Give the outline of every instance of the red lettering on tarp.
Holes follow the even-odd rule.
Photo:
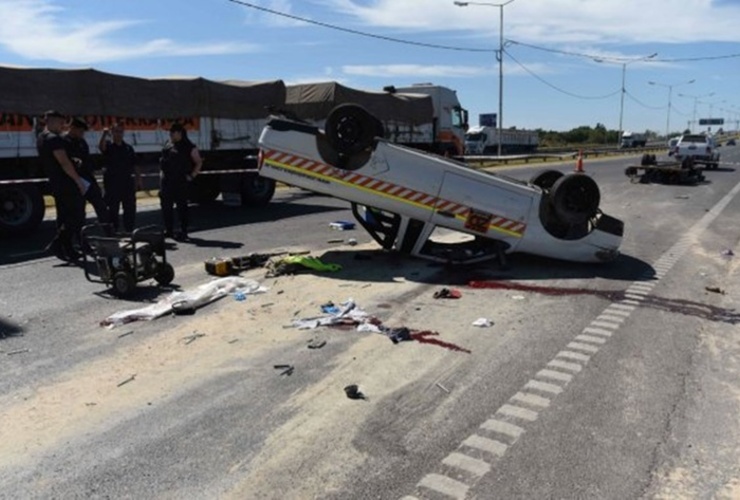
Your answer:
[[[173,123],[178,122],[183,124],[188,131],[196,131],[200,130],[200,118],[196,117],[187,117],[168,119],[134,118],[93,115],[81,116],[87,123],[91,131],[102,131],[102,129],[111,127],[118,122],[122,123],[127,130],[134,131],[149,131],[162,130],[167,131]],[[5,132],[30,132],[34,130],[34,117],[30,115],[25,115],[14,113],[8,113],[0,112],[0,131]]]

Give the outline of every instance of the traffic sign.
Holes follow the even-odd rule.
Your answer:
[[[705,118],[703,119],[699,119],[699,125],[723,125],[724,123],[724,119],[722,118]]]

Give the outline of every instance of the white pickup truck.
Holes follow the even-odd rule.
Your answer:
[[[507,253],[522,252],[575,262],[603,262],[615,259],[623,236],[624,222],[604,214],[599,210],[600,192],[594,180],[583,174],[564,175],[556,171],[546,171],[525,182],[486,172],[474,170],[459,162],[394,144],[383,139],[382,124],[361,107],[351,103],[336,107],[329,115],[324,131],[304,123],[277,118],[272,119],[263,130],[260,139],[260,175],[309,190],[349,201],[357,220],[383,248],[442,262],[455,263],[471,263],[497,257],[502,260]],[[469,241],[455,245],[438,243],[429,238],[438,226],[473,236]]]
[[[713,138],[710,136],[702,134],[690,134],[681,136],[675,147],[674,158],[679,162],[690,161],[694,164],[704,164],[709,169],[717,169],[720,161],[720,156]]]

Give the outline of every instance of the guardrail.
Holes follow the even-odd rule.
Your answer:
[[[475,155],[458,157],[464,162],[470,164],[480,164],[485,163],[502,164],[507,165],[514,162],[522,162],[526,164],[532,162],[546,162],[549,160],[562,161],[567,159],[574,160],[581,150],[584,158],[604,156],[631,155],[638,155],[653,151],[667,150],[666,145],[656,145],[637,148],[619,148],[613,147],[593,148],[578,150],[568,149],[550,150],[546,153],[536,153],[521,155],[493,156],[485,156]]]

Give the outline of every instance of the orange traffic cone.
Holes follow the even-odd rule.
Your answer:
[[[584,173],[583,162],[583,153],[582,149],[580,149],[578,155],[574,172],[579,173]]]

